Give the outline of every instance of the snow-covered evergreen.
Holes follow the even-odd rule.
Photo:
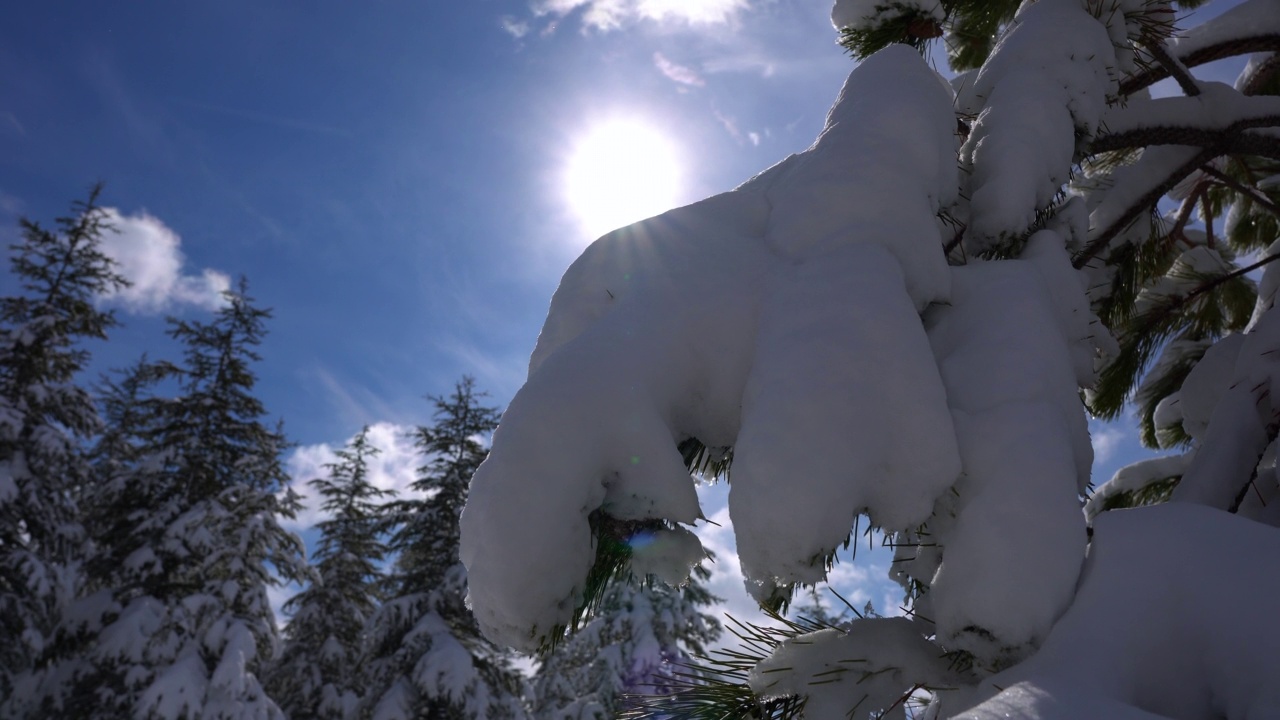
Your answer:
[[[282,581],[309,578],[300,540],[282,528],[279,520],[297,510],[280,457],[286,443],[281,433],[263,424],[264,406],[252,393],[255,380],[252,367],[269,312],[255,307],[242,284],[210,322],[173,321],[170,333],[186,350],[182,363],[141,363],[116,385],[107,405],[114,419],[130,418],[103,437],[98,466],[102,474],[91,496],[99,529],[88,593],[75,603],[63,628],[82,648],[44,675],[37,697],[54,714],[88,718],[227,719],[284,717],[258,680],[277,649],[279,633],[266,591]],[[158,394],[169,387],[178,390],[173,398]]]
[[[310,481],[323,500],[321,507],[327,518],[316,525],[322,536],[311,558],[318,576],[311,586],[289,600],[283,608],[293,613],[286,630],[287,639],[282,655],[269,675],[268,691],[288,717],[300,719],[337,720],[354,717],[363,691],[365,629],[381,599],[382,566],[388,551],[382,539],[387,529],[381,498],[395,493],[375,487],[368,476],[368,460],[379,451],[369,442],[367,425],[337,454],[337,461],[328,465],[329,476]]]
[[[611,720],[628,707],[625,695],[665,695],[671,691],[674,678],[689,671],[684,665],[718,639],[722,630],[719,621],[706,612],[708,607],[719,601],[701,585],[710,575],[701,565],[683,587],[673,588],[660,583],[644,585],[622,582],[613,584],[602,599],[595,618],[561,642],[543,659],[534,682],[534,716],[539,720]]]
[[[510,653],[483,637],[465,601],[467,574],[459,559],[458,523],[473,473],[487,455],[486,438],[499,421],[496,409],[480,405],[484,394],[475,390],[473,378],[465,377],[448,397],[432,396],[436,423],[416,429],[416,443],[427,460],[412,487],[424,498],[400,500],[390,505],[399,524],[390,543],[398,558],[387,581],[386,601],[372,619],[368,634],[369,649],[362,716],[374,720],[414,720],[420,718],[445,718],[461,720],[518,720],[528,716],[522,697],[524,679],[513,667]]]
[[[74,204],[71,216],[58,218],[56,231],[23,219],[21,241],[11,247],[12,276],[21,283],[21,294],[0,298],[0,716],[17,714],[7,704],[29,694],[31,685],[50,660],[67,650],[57,646],[55,631],[71,598],[79,591],[80,567],[87,540],[74,497],[90,482],[90,468],[82,444],[102,428],[98,412],[86,390],[77,384],[77,376],[89,359],[83,340],[102,339],[115,323],[112,313],[96,306],[95,297],[126,285],[98,245],[107,228],[104,210],[96,205],[97,187],[85,202]]]
[[[1144,0],[871,2],[838,0],[832,16],[859,58],[816,143],[734,190],[610,233],[588,248],[563,277],[531,361],[528,381],[512,401],[462,516],[462,545],[476,616],[489,638],[533,650],[588,609],[597,590],[601,527],[643,527],[670,540],[657,565],[686,570],[699,555],[684,526],[702,518],[682,450],[702,446],[733,462],[729,504],[748,587],[764,605],[784,604],[796,587],[820,581],[860,515],[894,538],[894,575],[906,587],[909,618],[871,618],[774,641],[739,680],[756,702],[716,705],[732,692],[678,704],[684,717],[745,717],[775,698],[808,698],[810,717],[903,713],[906,697],[933,690],[930,717],[1262,717],[1280,714],[1274,636],[1280,624],[1253,601],[1191,619],[1184,610],[1205,601],[1196,573],[1264,597],[1280,592],[1280,566],[1272,559],[1210,567],[1212,557],[1276,543],[1277,456],[1280,319],[1273,307],[1280,242],[1280,3],[1248,0],[1175,38],[1175,5]],[[1123,473],[1085,514],[1092,459],[1086,412],[1114,418],[1135,398],[1150,442],[1195,454]],[[1234,86],[1202,82],[1194,68],[1215,59],[1257,51]],[[944,81],[914,49],[941,35],[962,75]],[[1183,96],[1152,99],[1148,88],[1168,76]],[[1168,498],[1182,506],[1099,512]],[[1189,552],[1177,534],[1205,542],[1206,551]],[[802,705],[769,705],[784,716]],[[1245,274],[1265,267],[1259,286]]]

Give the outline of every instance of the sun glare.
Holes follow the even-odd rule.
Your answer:
[[[569,159],[565,179],[566,200],[591,240],[611,230],[660,213],[675,206],[679,198],[680,166],[674,144],[659,132],[642,122],[630,120],[613,120],[592,128],[576,144]]]

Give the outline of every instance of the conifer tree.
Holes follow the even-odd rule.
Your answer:
[[[85,339],[102,339],[116,322],[112,313],[97,308],[95,298],[127,285],[98,245],[107,227],[105,211],[96,204],[101,187],[95,187],[85,201],[73,204],[71,215],[56,220],[57,230],[49,230],[32,221],[21,219],[21,241],[11,246],[11,272],[21,285],[21,294],[0,298],[0,639],[0,703],[21,693],[14,686],[17,675],[31,673],[40,659],[57,650],[49,644],[65,603],[76,590],[78,574],[76,563],[86,538],[72,497],[88,480],[88,467],[81,444],[100,429],[100,419],[88,393],[76,383],[76,376],[88,363],[89,352],[80,345]]]
[[[704,587],[711,573],[699,565],[685,585],[676,589],[661,583],[618,582],[608,588],[594,617],[587,624],[558,644],[543,660],[534,682],[535,716],[539,720],[610,720],[629,707],[629,695],[648,696],[669,694],[675,678],[690,672],[685,666],[693,657],[704,655],[708,644],[717,640],[721,632],[720,623],[703,609],[721,601]],[[678,680],[683,687],[691,678]]]
[[[288,717],[321,720],[340,720],[353,716],[362,693],[364,630],[381,599],[382,566],[388,546],[381,540],[386,528],[380,499],[395,492],[376,488],[369,479],[369,459],[380,451],[369,442],[367,425],[337,454],[338,460],[327,465],[329,476],[310,481],[323,499],[321,507],[327,518],[315,526],[322,534],[312,560],[318,576],[311,586],[285,603],[285,610],[294,613],[286,630],[287,639],[281,659],[270,674],[269,691]]]
[[[498,411],[480,404],[484,394],[476,391],[473,378],[464,377],[448,397],[430,396],[435,408],[435,424],[415,429],[416,445],[427,459],[412,487],[425,497],[393,503],[398,526],[391,547],[399,555],[388,583],[388,599],[375,616],[370,631],[369,690],[363,714],[376,720],[461,719],[512,719],[526,717],[521,697],[522,679],[511,665],[510,655],[483,637],[466,604],[466,574],[458,556],[459,519],[472,475],[489,452],[484,439],[497,425]]]
[[[243,282],[210,322],[171,320],[170,335],[184,346],[183,362],[140,363],[109,390],[106,407],[118,424],[99,444],[100,487],[94,496],[94,526],[101,532],[91,564],[93,593],[81,598],[72,612],[83,651],[48,674],[38,696],[45,712],[85,718],[283,718],[283,714],[263,690],[258,678],[276,650],[279,632],[266,593],[271,585],[309,577],[300,540],[280,527],[280,517],[291,517],[299,506],[279,457],[287,444],[282,433],[263,424],[264,406],[252,393],[256,378],[252,372],[268,311],[254,307]],[[158,390],[176,388],[176,397],[161,397]]]

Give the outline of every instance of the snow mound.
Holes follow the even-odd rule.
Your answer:
[[[1176,502],[1151,507],[1102,513],[1096,520],[1094,537],[1077,597],[1036,655],[1021,664],[984,681],[973,694],[943,695],[937,716],[979,720],[1030,716],[1046,720],[1089,718],[1280,718],[1280,654],[1280,623],[1275,623],[1274,599],[1280,592],[1280,534],[1273,528],[1212,508]],[[1223,592],[1223,588],[1247,588],[1246,592]],[[962,709],[985,697],[990,698],[969,710]]]
[[[692,524],[702,515],[676,445],[689,437],[710,446],[735,447],[731,508],[744,567],[757,593],[822,575],[822,558],[844,540],[859,512],[894,530],[921,524],[961,468],[942,383],[918,313],[931,303],[948,300],[950,278],[936,216],[959,195],[951,90],[910,47],[892,46],[866,59],[850,76],[816,143],[735,190],[613,232],[594,243],[565,274],[531,360],[529,381],[516,395],[495,434],[491,456],[476,473],[462,521],[462,548],[475,614],[487,636],[526,651],[571,617],[593,557],[589,516],[598,511],[617,519]]]
[[[1004,35],[973,83],[960,97],[960,111],[977,116],[960,158],[970,171],[970,222],[966,245],[973,255],[1020,235],[1036,221],[1037,212],[1048,206],[1068,179],[1078,139],[1091,138],[1099,128],[1109,94],[1114,94],[1116,57],[1108,28],[1086,10],[1078,0],[1046,0],[1024,4],[1015,18],[1013,29]]]
[[[929,526],[942,550],[942,563],[934,577],[917,577],[928,584],[931,607],[940,642],[948,648],[968,650],[986,665],[997,665],[1019,657],[1037,646],[1072,599],[1085,547],[1085,524],[1077,496],[1088,483],[1093,454],[1078,386],[1090,383],[1092,347],[1087,338],[1091,322],[1082,287],[1056,232],[1044,231],[1033,237],[1022,260],[979,262],[953,269],[953,302],[929,313],[930,336],[952,408],[964,469],[954,493]]]

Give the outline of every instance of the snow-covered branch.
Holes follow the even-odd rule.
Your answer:
[[[1246,0],[1219,16],[1194,27],[1169,42],[1168,47],[1170,58],[1188,69],[1220,59],[1254,53],[1280,51],[1280,4],[1273,0]],[[1162,62],[1145,68],[1120,81],[1120,91],[1123,96],[1129,96],[1169,76],[1171,70]]]
[[[1236,38],[1213,45],[1200,47],[1190,52],[1179,53],[1172,56],[1185,67],[1192,68],[1226,58],[1262,52],[1280,52],[1280,32],[1262,32],[1252,36]],[[1132,95],[1153,84],[1171,76],[1169,70],[1163,66],[1157,64],[1122,80],[1119,87],[1121,94],[1127,96]]]

